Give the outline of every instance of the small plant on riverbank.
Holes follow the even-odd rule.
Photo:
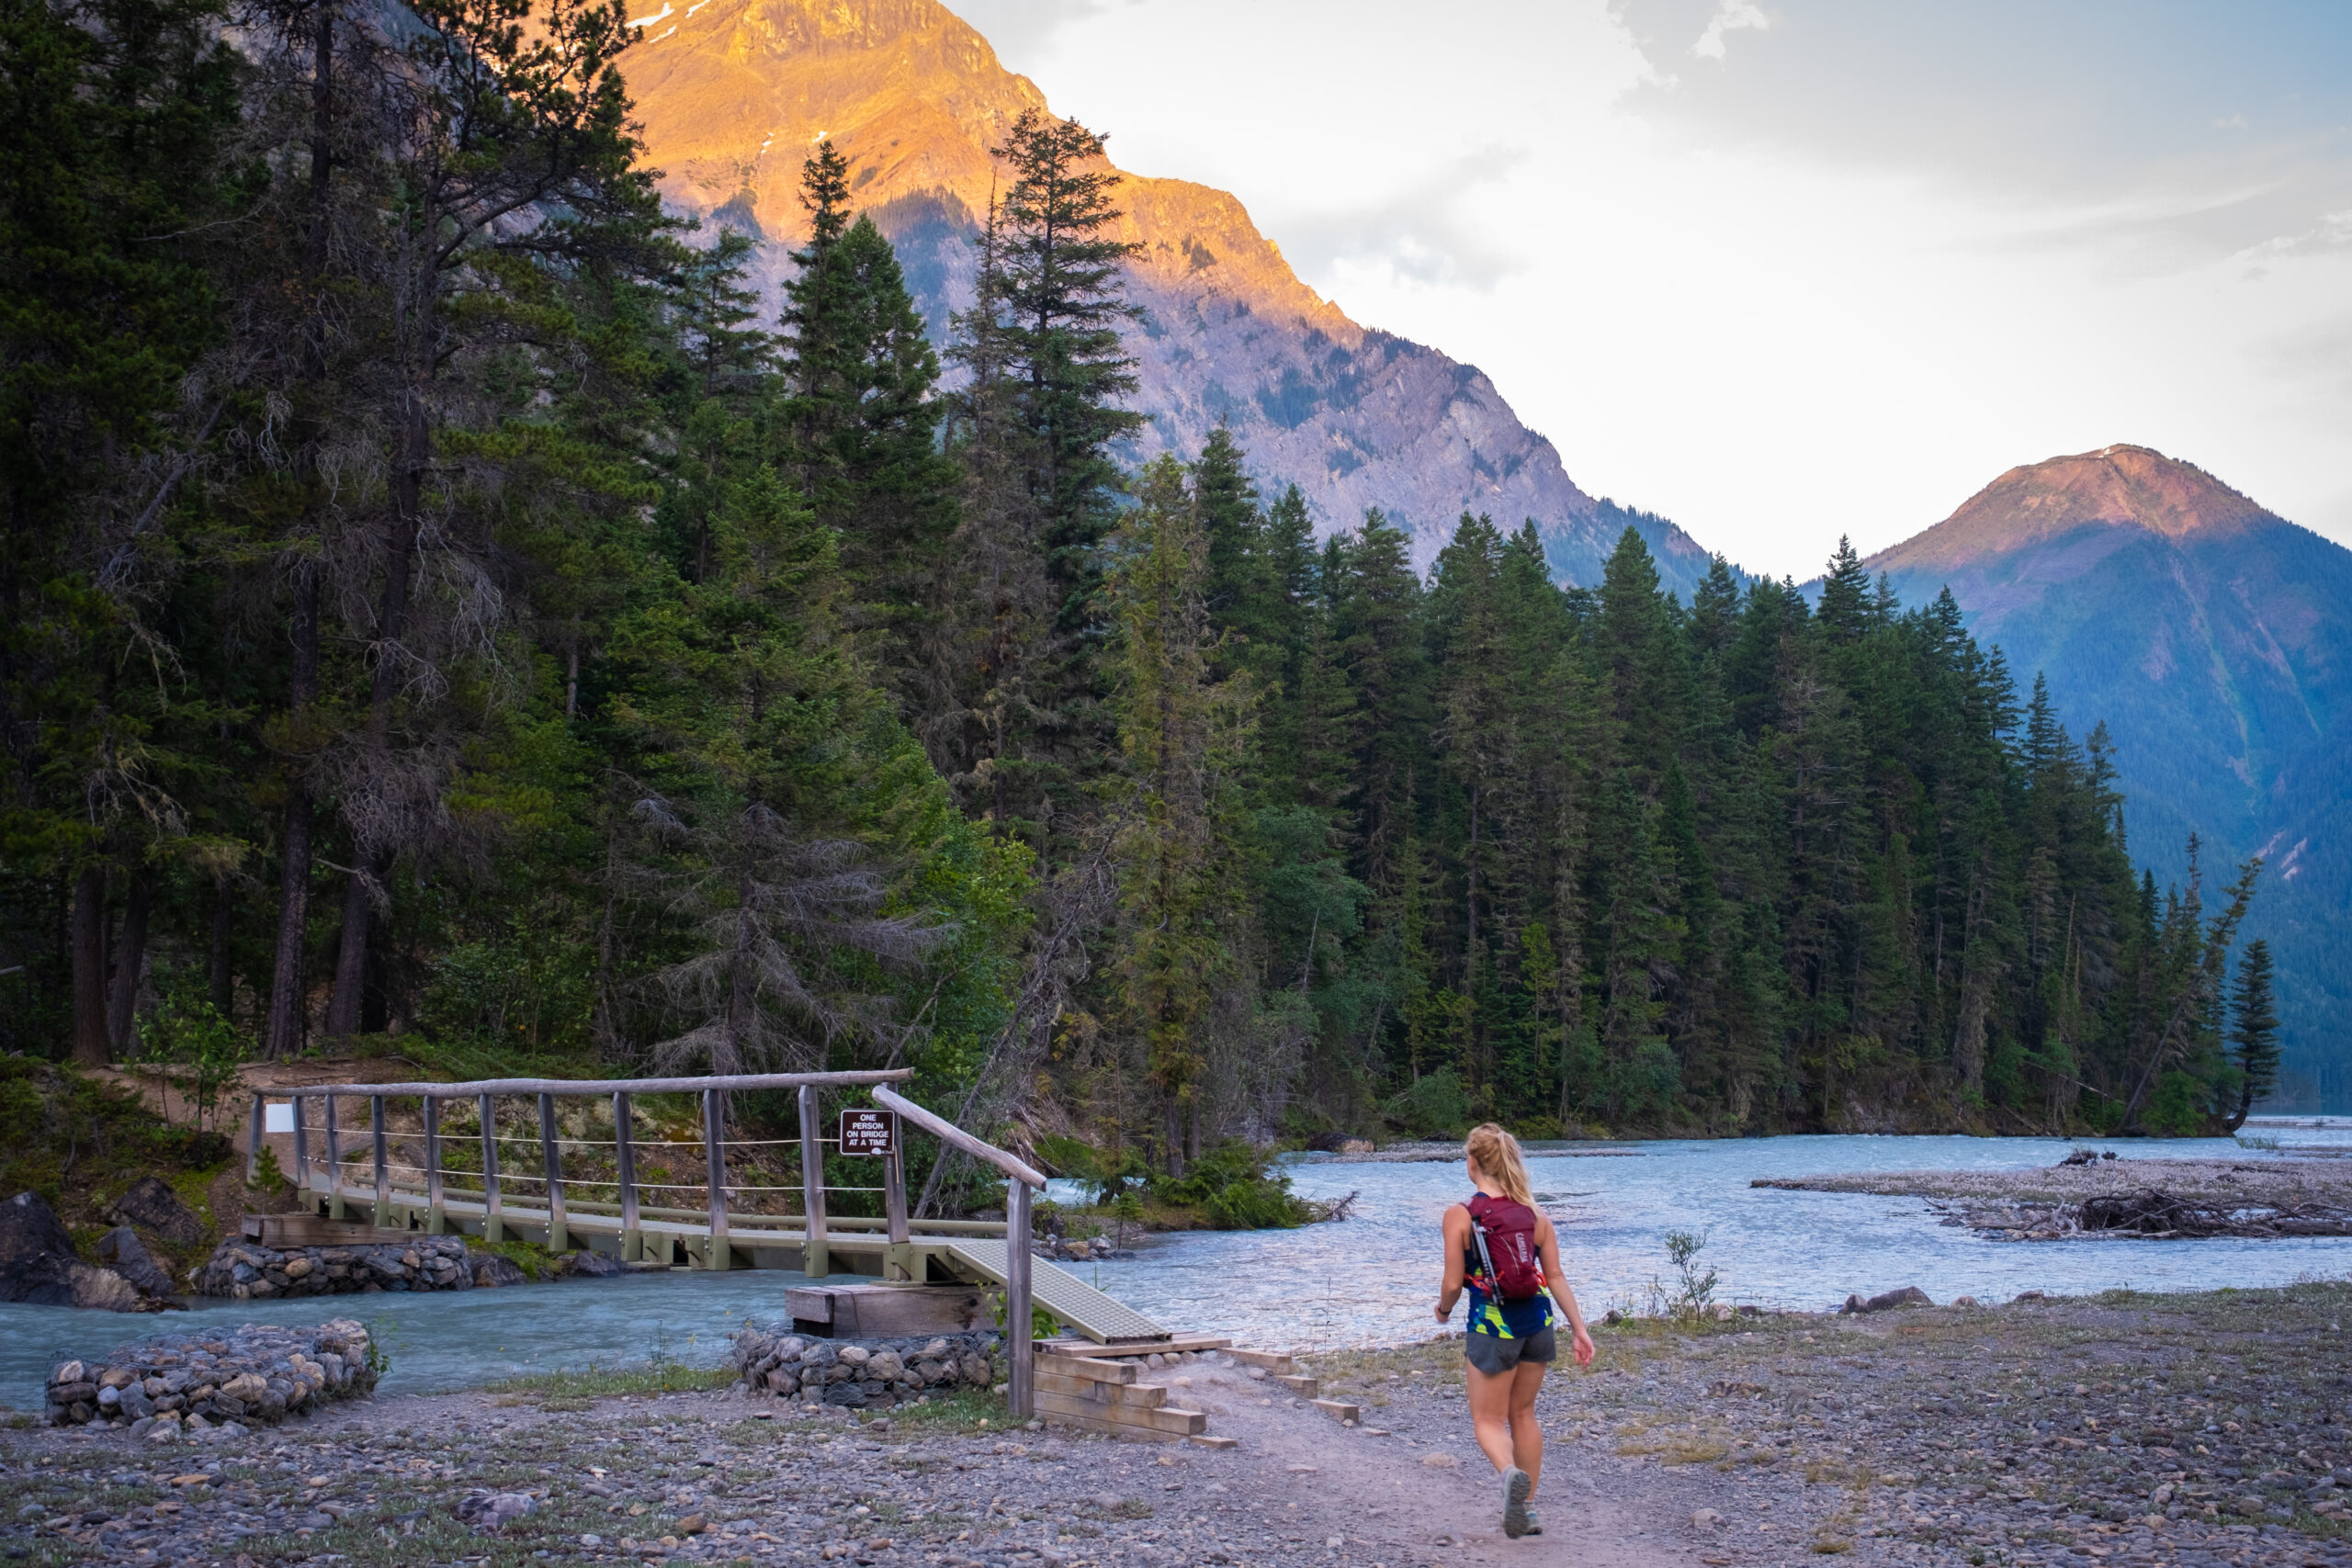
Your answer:
[[[1668,1310],[1676,1317],[1694,1318],[1706,1314],[1712,1308],[1719,1273],[1711,1266],[1702,1269],[1696,1259],[1708,1242],[1706,1232],[1669,1231],[1664,1241],[1669,1260],[1679,1275],[1679,1286],[1667,1303]]]

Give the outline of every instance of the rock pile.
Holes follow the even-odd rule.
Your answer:
[[[953,1392],[959,1388],[988,1388],[999,1380],[1002,1363],[1001,1337],[992,1332],[851,1342],[809,1338],[785,1331],[745,1326],[735,1341],[733,1359],[752,1393],[855,1408],[892,1404],[934,1392]]]
[[[473,1289],[489,1258],[469,1257],[462,1236],[414,1235],[395,1241],[275,1248],[242,1239],[226,1242],[217,1248],[198,1279],[198,1294],[239,1300],[378,1292]]]
[[[47,1409],[52,1425],[110,1424],[156,1442],[236,1434],[254,1425],[272,1425],[329,1401],[364,1395],[376,1384],[367,1328],[356,1320],[338,1319],[313,1325],[247,1325],[220,1333],[162,1336],[123,1348],[103,1360],[68,1360],[55,1369],[47,1382]]]

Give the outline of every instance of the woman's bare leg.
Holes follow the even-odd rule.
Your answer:
[[[1476,1442],[1498,1472],[1512,1467],[1516,1461],[1512,1426],[1512,1402],[1520,1370],[1498,1375],[1490,1375],[1465,1362],[1466,1391]]]
[[[1531,1478],[1531,1498],[1539,1482],[1543,1457],[1543,1436],[1535,1412],[1536,1400],[1549,1363],[1522,1361],[1515,1368],[1510,1378],[1490,1380],[1498,1384],[1507,1384],[1508,1416],[1512,1461]]]

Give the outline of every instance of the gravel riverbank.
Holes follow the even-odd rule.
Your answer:
[[[2352,1385],[2342,1347],[2352,1287],[2315,1284],[2280,1291],[2033,1302],[1995,1309],[1921,1308],[1842,1318],[1794,1314],[1684,1327],[1644,1321],[1604,1331],[1595,1370],[1555,1373],[1542,1407],[1555,1440],[1537,1506],[1544,1536],[1501,1540],[1494,1479],[1468,1437],[1457,1342],[1314,1358],[1323,1397],[1358,1404],[1363,1424],[1350,1428],[1250,1368],[1189,1364],[1162,1372],[1236,1449],[1116,1443],[1057,1430],[1005,1430],[1001,1404],[971,1394],[896,1410],[887,1421],[718,1393],[595,1397],[561,1379],[534,1393],[374,1399],[223,1448],[160,1454],[116,1431],[23,1429],[0,1432],[0,1557],[36,1562],[282,1564],[824,1563],[989,1568],[1344,1563],[1389,1568],[1449,1563],[1736,1564],[1809,1562],[1828,1555],[1871,1563],[2352,1565],[2340,1498],[2352,1481]]]

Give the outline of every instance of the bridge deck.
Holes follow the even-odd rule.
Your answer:
[[[1032,1260],[1032,1286],[1035,1298],[1057,1319],[1098,1343],[1106,1345],[1153,1344],[1171,1339],[1169,1331],[1047,1260]],[[958,1265],[991,1283],[1005,1284],[1008,1261],[1008,1242],[958,1236],[944,1248],[952,1265]]]
[[[697,1268],[804,1270],[807,1234],[797,1219],[737,1213],[729,1216],[727,1259],[715,1262],[707,1222],[641,1218],[637,1228],[646,1255],[653,1262],[667,1263],[682,1252]],[[1032,1294],[1053,1317],[1097,1344],[1151,1346],[1170,1340],[1170,1332],[1045,1258],[1032,1259]],[[906,1264],[916,1281],[952,1279],[1000,1286],[1006,1285],[1007,1241],[963,1234],[924,1235],[922,1220],[910,1220]],[[829,1220],[824,1247],[848,1264],[847,1272],[883,1274],[894,1246],[884,1234],[834,1229],[842,1221]],[[619,1215],[566,1209],[566,1237],[602,1251],[624,1252],[626,1236]],[[544,1244],[550,1231],[550,1213],[543,1204],[502,1201],[500,1221],[504,1232]],[[442,1209],[446,1224],[454,1231],[481,1235],[486,1224],[486,1204],[480,1200],[445,1193]],[[390,1190],[390,1218],[402,1228],[424,1228],[430,1221],[425,1194],[396,1188]],[[345,1184],[341,1192],[347,1209],[372,1206],[375,1190]]]

